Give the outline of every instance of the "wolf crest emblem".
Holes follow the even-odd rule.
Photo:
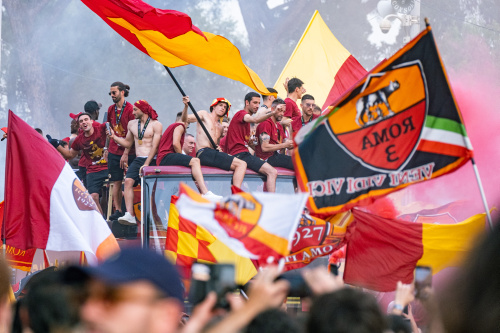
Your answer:
[[[402,169],[412,157],[418,145],[427,114],[428,105],[427,84],[420,61],[412,61],[368,76],[360,90],[357,97],[338,107],[337,111],[328,120],[330,133],[339,146],[353,158],[369,169],[381,172],[394,172]]]

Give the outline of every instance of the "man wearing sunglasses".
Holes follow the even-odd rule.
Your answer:
[[[302,96],[300,107],[301,106],[302,111],[302,115],[297,117],[293,118],[291,125],[292,131],[292,137],[304,126],[311,122],[318,117],[314,115],[314,109],[316,106],[315,101],[313,95],[306,94]]]
[[[86,332],[105,333],[136,333],[177,332],[183,308],[183,287],[175,267],[168,262],[163,256],[147,249],[127,248],[96,267],[70,267],[66,273],[68,279],[75,281],[85,281],[88,288],[88,296],[81,308],[80,314]]]
[[[108,151],[108,169],[110,176],[109,181],[113,183],[112,192],[113,204],[115,212],[109,216],[109,220],[116,220],[124,215],[121,209],[122,205],[122,183],[125,171],[135,158],[135,146],[133,145],[129,148],[122,147],[114,141],[110,140]],[[114,103],[108,109],[107,121],[113,130],[115,135],[120,138],[126,138],[128,131],[128,123],[135,119],[133,112],[133,105],[124,99],[129,95],[130,86],[118,81],[111,84],[109,95],[110,95]]]
[[[272,116],[257,126],[256,137],[259,138],[259,143],[255,148],[255,152],[256,156],[265,161],[274,167],[281,167],[294,170],[291,157],[285,154],[285,149],[293,149],[293,141],[284,137],[284,129],[280,122],[282,119],[286,109],[286,105],[284,101],[278,98],[273,101],[271,106]]]

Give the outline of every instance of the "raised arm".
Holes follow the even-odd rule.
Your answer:
[[[267,110],[267,111],[257,114],[258,115],[254,117],[249,114],[246,114],[243,119],[245,122],[250,123],[260,123],[266,120],[272,116],[273,115],[273,111],[271,110]]]
[[[190,114],[188,115],[187,116],[187,123],[190,123],[197,122],[196,116],[194,114]],[[204,121],[204,117],[208,114],[208,112],[204,110],[201,110],[197,112],[197,113],[201,120]]]
[[[182,153],[182,147],[180,143],[181,141],[181,139],[185,132],[185,130],[184,126],[177,126],[174,131],[173,134],[173,146],[176,153]]]
[[[70,149],[68,144],[65,148],[61,145],[60,145],[56,148],[66,160],[69,160],[74,158],[78,155],[78,151],[71,148]]]
[[[183,96],[183,99],[184,107],[182,111],[181,121],[185,123],[188,123],[188,115],[187,111],[188,109],[188,103],[190,102],[189,97],[190,96]],[[194,118],[194,115],[193,116]]]
[[[128,131],[126,137],[124,138],[119,137],[115,135],[113,129],[110,129],[110,132],[107,131],[108,136],[112,139],[118,144],[125,148],[129,148],[133,145],[134,141],[134,138],[131,129],[131,123],[133,122],[129,122],[128,126]]]

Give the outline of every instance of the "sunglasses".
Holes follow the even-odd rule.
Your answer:
[[[119,94],[119,91],[112,91],[108,93],[111,97],[112,94],[113,96]]]

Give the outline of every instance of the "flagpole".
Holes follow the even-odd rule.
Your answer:
[[[201,126],[206,135],[214,149],[217,149],[217,146],[208,132],[205,126],[194,108],[191,103],[192,102],[188,102],[188,104],[191,110],[195,116],[199,125]],[[173,74],[168,67],[164,65],[164,69],[165,68],[175,84],[183,96],[183,97],[187,96]]]
[[[493,226],[492,219],[490,214],[489,207],[487,203],[486,198],[482,184],[477,166],[475,162],[474,158],[471,158],[471,161],[476,178],[477,182],[480,192],[483,204],[485,209],[488,222],[489,225],[491,230],[493,230]]]

